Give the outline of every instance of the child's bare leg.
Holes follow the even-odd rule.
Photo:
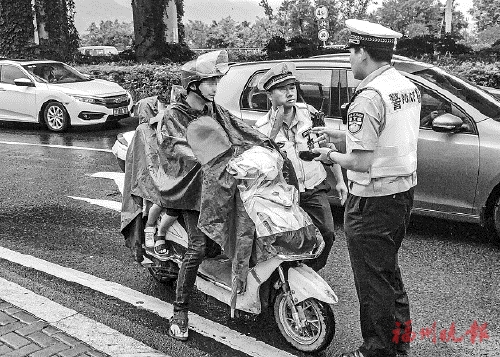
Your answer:
[[[148,248],[153,248],[155,244],[155,233],[156,229],[155,228],[156,222],[162,210],[162,207],[156,204],[152,204],[151,208],[149,209],[147,223],[146,221],[146,226],[144,231],[145,233],[145,246]]]
[[[177,217],[168,215],[169,214],[165,214],[162,218],[158,229],[158,236],[165,236],[168,229],[177,219]]]
[[[170,226],[177,220],[177,216],[171,216],[165,213],[162,218],[158,229],[158,233],[155,241],[154,248],[155,253],[160,254],[167,254],[167,249],[165,237],[167,231]]]
[[[156,224],[156,222],[163,208],[160,206],[156,204],[153,204],[150,209],[148,215],[148,217],[146,225],[148,227],[154,227]]]

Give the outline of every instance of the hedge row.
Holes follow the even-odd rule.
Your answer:
[[[93,65],[78,65],[74,66],[81,72],[95,77],[108,80],[118,83],[132,94],[134,101],[153,95],[161,95],[169,99],[171,86],[175,84],[180,84],[180,64],[147,64],[123,63],[112,63]],[[461,62],[455,59],[445,58],[433,62],[449,72],[450,72],[479,85],[500,88],[500,62],[493,63],[471,62]]]
[[[154,95],[161,95],[169,99],[171,86],[180,83],[180,64],[165,64],[161,65],[155,64],[147,64],[127,63],[124,62],[120,63],[110,63],[87,65],[74,65],[76,69],[83,73],[91,75],[96,78],[112,81],[117,83],[130,92],[135,102],[143,98]]]
[[[450,58],[444,58],[433,62],[437,65],[449,72],[457,75],[462,78],[466,79],[478,85],[486,86],[496,88],[500,88],[500,62],[486,63],[478,61],[471,62],[469,61],[462,61]]]

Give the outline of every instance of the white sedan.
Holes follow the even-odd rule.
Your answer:
[[[94,79],[61,62],[51,61],[0,60],[0,120],[11,121],[40,123],[46,125],[49,130],[57,132],[63,132],[71,126],[84,125],[91,125],[117,121],[128,117],[133,104],[130,94],[117,83],[99,79]]]

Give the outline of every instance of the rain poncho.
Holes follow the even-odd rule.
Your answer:
[[[218,105],[210,103],[204,111],[193,110],[185,101],[185,96],[181,94],[177,102],[170,105],[162,114],[152,118],[148,124],[142,124],[138,126],[127,154],[121,228],[126,240],[126,245],[134,250],[135,260],[142,261],[141,226],[137,217],[142,216],[143,198],[166,208],[200,211],[198,226],[206,235],[221,246],[227,256],[235,255],[236,236],[242,241],[249,241],[243,252],[237,253],[246,257],[242,261],[250,257],[254,231],[253,223],[246,213],[244,207],[239,207],[235,194],[237,192],[236,179],[225,170],[227,163],[232,157],[256,145],[268,146],[272,145],[266,137],[243,122]],[[186,137],[186,131],[189,124],[203,115],[211,116],[230,141],[230,148],[216,159],[202,166],[195,157]],[[235,274],[244,276],[246,263],[238,263],[235,267]]]
[[[254,147],[229,161],[227,170],[240,181],[238,186],[244,207],[255,224],[256,232],[256,254],[264,260],[277,254],[302,253],[310,253],[322,239],[321,235],[307,214],[299,207],[299,193],[295,186],[287,184],[282,174],[283,159],[277,151],[262,147]]]
[[[172,104],[161,114],[151,119],[149,123],[139,125],[127,154],[124,193],[122,207],[121,228],[126,240],[126,245],[131,248],[137,261],[142,261],[143,255],[141,238],[142,230],[142,204],[143,198],[166,208],[186,210],[195,210],[200,212],[198,227],[222,248],[224,254],[233,259],[233,275],[236,279],[237,286],[244,288],[254,241],[255,225],[244,206],[237,190],[238,180],[226,170],[228,162],[252,147],[258,146],[278,149],[268,138],[229,113],[226,109],[211,103],[202,111],[192,109],[185,101],[185,97],[181,95],[178,102]],[[197,159],[186,137],[187,126],[202,116],[207,116],[214,120],[214,130],[221,130],[228,138],[230,147],[212,160],[202,166]],[[276,249],[271,246],[278,236],[268,236],[259,244],[254,257],[257,263],[264,260],[277,253],[294,253],[312,244],[296,241],[284,236],[285,240]],[[287,173],[293,183],[295,176],[292,170]],[[316,244],[316,237],[308,238]]]

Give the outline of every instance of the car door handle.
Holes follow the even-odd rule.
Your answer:
[[[6,91],[6,89],[5,89],[1,87],[0,86],[0,91]]]

